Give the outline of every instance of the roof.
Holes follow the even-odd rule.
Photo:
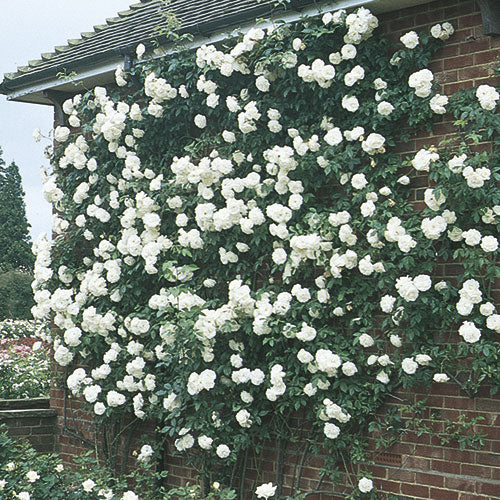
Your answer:
[[[82,33],[78,39],[68,40],[66,45],[55,47],[53,52],[42,54],[40,59],[31,61],[25,66],[19,67],[16,72],[4,74],[4,80],[0,85],[0,93],[8,95],[10,99],[47,104],[51,103],[43,93],[43,90],[52,89],[74,93],[79,90],[74,83],[58,79],[58,74],[76,71],[83,88],[89,84],[84,78],[91,79],[92,85],[108,84],[117,65],[123,61],[126,55],[134,56],[136,46],[140,43],[152,45],[155,40],[161,40],[161,30],[169,25],[165,12],[173,13],[180,23],[176,31],[180,34],[188,32],[203,38],[216,31],[220,32],[226,29],[250,22],[259,17],[268,17],[276,12],[283,11],[283,7],[276,7],[276,0],[170,0],[142,0],[125,11],[119,12],[117,17],[107,19],[106,24],[94,26],[94,31]],[[390,4],[393,8],[425,3],[431,0],[338,0],[334,3],[328,2],[331,8],[341,8],[364,4],[372,5],[383,4]],[[319,6],[322,0],[287,0],[287,8],[298,11],[307,6]],[[92,67],[92,72],[84,73]]]
[[[106,24],[94,26],[94,31],[82,33],[79,39],[68,40],[67,45],[57,46],[53,52],[42,54],[40,59],[31,61],[25,66],[19,67],[16,72],[4,74],[4,80],[0,86],[0,92],[5,93],[35,81],[56,77],[59,72],[64,71],[68,73],[75,69],[84,66],[88,63],[108,60],[110,56],[122,56],[133,53],[138,43],[150,44],[161,36],[161,29],[167,27],[166,11],[173,13],[180,22],[179,33],[188,32],[195,34],[210,33],[214,28],[221,29],[237,24],[241,20],[270,14],[273,9],[274,0],[188,0],[174,0],[168,3],[161,0],[143,0],[130,6],[129,10],[119,12],[116,17],[107,19]],[[303,1],[298,3],[308,3]]]

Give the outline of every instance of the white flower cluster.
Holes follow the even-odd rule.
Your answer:
[[[329,88],[331,85],[336,73],[333,65],[325,64],[323,60],[316,58],[310,66],[303,64],[298,67],[298,75],[304,82],[316,82],[321,88]]]
[[[482,108],[486,110],[493,110],[496,106],[497,101],[500,99],[500,95],[494,87],[484,84],[478,87],[476,91],[476,96],[479,101]]]
[[[411,302],[415,301],[418,297],[420,292],[426,291],[430,289],[432,285],[432,281],[429,275],[422,274],[412,278],[408,276],[401,277],[396,280],[395,286],[398,293],[406,302]]]
[[[435,38],[443,40],[447,40],[454,32],[453,26],[450,23],[446,22],[445,23],[433,25],[430,30],[431,35]]]
[[[421,98],[428,97],[431,93],[432,87],[432,83],[434,76],[432,72],[428,69],[422,69],[410,75],[408,82],[408,86],[415,89],[415,95]]]
[[[345,23],[348,29],[347,33],[344,37],[344,42],[348,44],[353,44],[357,45],[372,36],[374,29],[378,27],[378,20],[368,9],[361,7],[357,11],[346,16]]]
[[[430,164],[438,160],[439,160],[439,155],[434,148],[426,149],[425,148],[419,150],[416,154],[412,161],[412,166],[418,171],[429,171]]]

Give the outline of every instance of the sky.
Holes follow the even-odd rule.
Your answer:
[[[0,82],[6,72],[15,72],[18,66],[27,65],[28,61],[40,58],[41,53],[52,52],[55,45],[65,45],[68,39],[79,38],[80,32],[91,31],[94,25],[105,23],[105,19],[116,16],[117,12],[127,9],[130,4],[139,2],[135,0],[19,0],[13,1],[1,0],[0,33]],[[33,241],[43,232],[50,234],[51,222],[51,206],[43,199],[40,175],[40,165],[49,165],[43,154],[47,141],[35,143],[32,137],[33,131],[39,127],[46,136],[52,128],[53,107],[6,101],[6,96],[0,95],[0,146],[3,151],[3,158],[7,164],[14,160],[19,167],[25,192],[26,212],[31,228],[30,233]]]

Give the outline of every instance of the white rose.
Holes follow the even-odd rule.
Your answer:
[[[385,138],[381,135],[377,133],[372,133],[367,136],[366,140],[362,141],[362,149],[369,154],[374,154],[378,152],[383,146],[385,142]]]
[[[418,363],[412,358],[404,358],[402,362],[401,366],[404,372],[408,374],[414,374],[416,371],[418,367]]]
[[[61,126],[57,126],[54,132],[54,139],[58,142],[64,142],[69,138],[70,132],[69,128]]]
[[[331,439],[335,439],[339,436],[340,432],[340,428],[334,424],[329,422],[326,422],[324,426],[324,433],[327,438]]]
[[[393,311],[394,305],[396,301],[396,298],[390,295],[385,295],[381,298],[380,302],[380,306],[382,311],[386,313],[389,313]]]
[[[466,245],[475,246],[479,244],[481,240],[481,234],[478,230],[474,229],[470,229],[470,230],[462,232],[462,236],[465,240]]]
[[[369,334],[363,333],[363,334],[359,336],[358,340],[360,344],[361,345],[366,348],[372,347],[374,344],[375,343],[374,340]]]
[[[495,252],[498,248],[499,244],[497,239],[493,236],[483,236],[480,244],[481,248],[486,252]]]
[[[286,251],[282,248],[278,248],[273,251],[272,258],[275,264],[280,265],[285,263],[287,259],[287,255]]]
[[[230,449],[227,445],[223,444],[220,444],[216,449],[216,454],[221,458],[226,458],[231,454]]]
[[[487,302],[480,305],[480,313],[484,316],[489,316],[493,314],[495,310],[495,306],[490,302]]]
[[[480,340],[481,334],[480,330],[476,327],[474,323],[469,321],[465,321],[460,327],[458,331],[463,338],[465,342],[470,343],[474,343]]]
[[[365,477],[364,477],[359,480],[358,485],[359,490],[363,493],[365,493],[370,492],[373,488],[373,482],[372,480]]]
[[[437,114],[445,114],[446,110],[445,106],[447,105],[449,100],[448,97],[440,94],[437,94],[431,98],[430,103],[429,103],[432,111]]]
[[[359,173],[352,176],[351,181],[351,185],[356,189],[360,190],[364,188],[368,183],[366,177],[363,173]]]
[[[349,376],[353,376],[356,372],[357,374],[358,370],[355,364],[351,362],[345,362],[344,364],[343,362],[341,369],[344,375]]]
[[[383,101],[378,104],[377,109],[378,113],[384,116],[388,116],[389,115],[393,112],[394,108],[394,106],[390,103],[386,101]]]
[[[500,314],[493,314],[489,316],[488,317],[486,323],[487,328],[488,328],[495,331],[495,332],[500,333]]]
[[[265,483],[256,488],[255,493],[258,498],[263,498],[267,500],[269,498],[275,495],[276,490],[278,486],[273,486],[273,485],[270,481],[269,483]]]
[[[194,118],[194,122],[197,127],[201,129],[205,128],[207,124],[207,121],[205,116],[200,114],[197,114]]]
[[[449,381],[449,377],[446,374],[442,373],[437,373],[433,375],[433,380],[438,383],[443,383]]]
[[[410,49],[412,49],[416,47],[419,43],[419,39],[418,35],[415,31],[411,31],[400,37],[400,41],[402,42],[404,46]]]
[[[354,96],[344,96],[342,100],[342,107],[348,111],[350,112],[354,112],[358,110],[359,108],[359,103],[358,99]]]
[[[262,92],[268,92],[270,88],[270,82],[263,76],[259,76],[256,80],[255,84],[256,84],[257,89],[261,91]]]
[[[426,291],[430,289],[432,285],[432,282],[430,276],[422,274],[417,276],[413,279],[413,283],[418,290],[421,291]]]
[[[342,57],[344,60],[353,59],[355,58],[357,54],[357,50],[355,46],[351,44],[346,44],[341,48],[341,53]]]
[[[400,337],[398,335],[394,335],[394,334],[390,336],[390,343],[395,347],[400,347],[402,346],[402,342]]]

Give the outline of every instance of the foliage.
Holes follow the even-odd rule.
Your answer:
[[[398,47],[373,32],[379,22],[365,8],[348,15],[344,11],[268,29],[253,28],[238,40],[140,62],[127,74],[117,70],[117,83],[127,89],[97,89],[63,104],[73,130],[59,126],[53,135],[58,143],[45,179],[45,194],[58,210],[54,243],[42,238],[36,245],[34,317],[52,320],[62,333],[53,344],[55,361],[71,370],[66,385],[90,404],[98,423],[113,425],[128,415],[161,422],[160,429],[206,478],[215,473],[229,483],[268,438],[281,443],[293,442],[305,430],[309,453],[327,453],[328,475],[334,477],[337,464],[366,460],[363,432],[388,395],[398,388],[453,380],[471,395],[485,382],[499,386],[498,353],[499,316],[490,291],[497,274],[499,197],[495,182],[499,180],[499,169],[497,91],[487,85],[449,97],[438,94],[427,64],[453,30],[446,22],[427,33],[407,33]],[[448,111],[455,117],[458,136],[438,150],[437,144],[403,157],[395,147],[417,131],[432,128],[434,117]],[[361,476],[352,495],[375,494],[371,479]],[[440,268],[451,261],[460,267],[455,280],[441,278]],[[431,180],[420,204],[411,198],[417,186]],[[274,496],[273,486],[262,485],[263,496]]]
[[[116,479],[89,454],[75,458],[75,466],[71,468],[64,467],[59,455],[38,453],[28,444],[13,439],[9,437],[4,426],[0,426],[0,495],[3,500],[45,500],[49,499],[60,500],[136,500],[140,499],[128,488],[127,481],[134,482],[140,486],[141,500],[161,500],[169,498],[168,493],[157,482],[162,479],[154,472],[154,462],[139,462],[135,471],[125,478]]]
[[[15,269],[30,270],[33,266],[33,256],[31,250],[29,232],[29,224],[26,217],[24,198],[25,193],[22,188],[22,182],[17,165],[13,162],[7,167],[1,156],[3,151],[0,148],[0,269],[7,270]]]
[[[30,310],[34,303],[33,296],[33,292],[31,288],[31,283],[34,277],[29,272],[18,270],[11,270],[0,273],[0,319],[13,318],[13,319],[26,320],[32,318]]]
[[[34,398],[48,395],[50,383],[50,359],[48,345],[41,340],[44,336],[40,331],[41,325],[35,322],[19,321],[2,321],[0,325],[0,399],[13,399]]]
[[[16,320],[8,319],[0,322],[0,339],[19,339],[36,337],[43,340],[47,338],[46,326],[43,322],[31,320]]]
[[[223,488],[218,482],[214,482],[210,487],[209,493],[205,494],[200,485],[193,485],[187,484],[186,486],[170,489],[165,498],[166,499],[185,500],[233,500],[237,497],[235,491],[227,488]]]

